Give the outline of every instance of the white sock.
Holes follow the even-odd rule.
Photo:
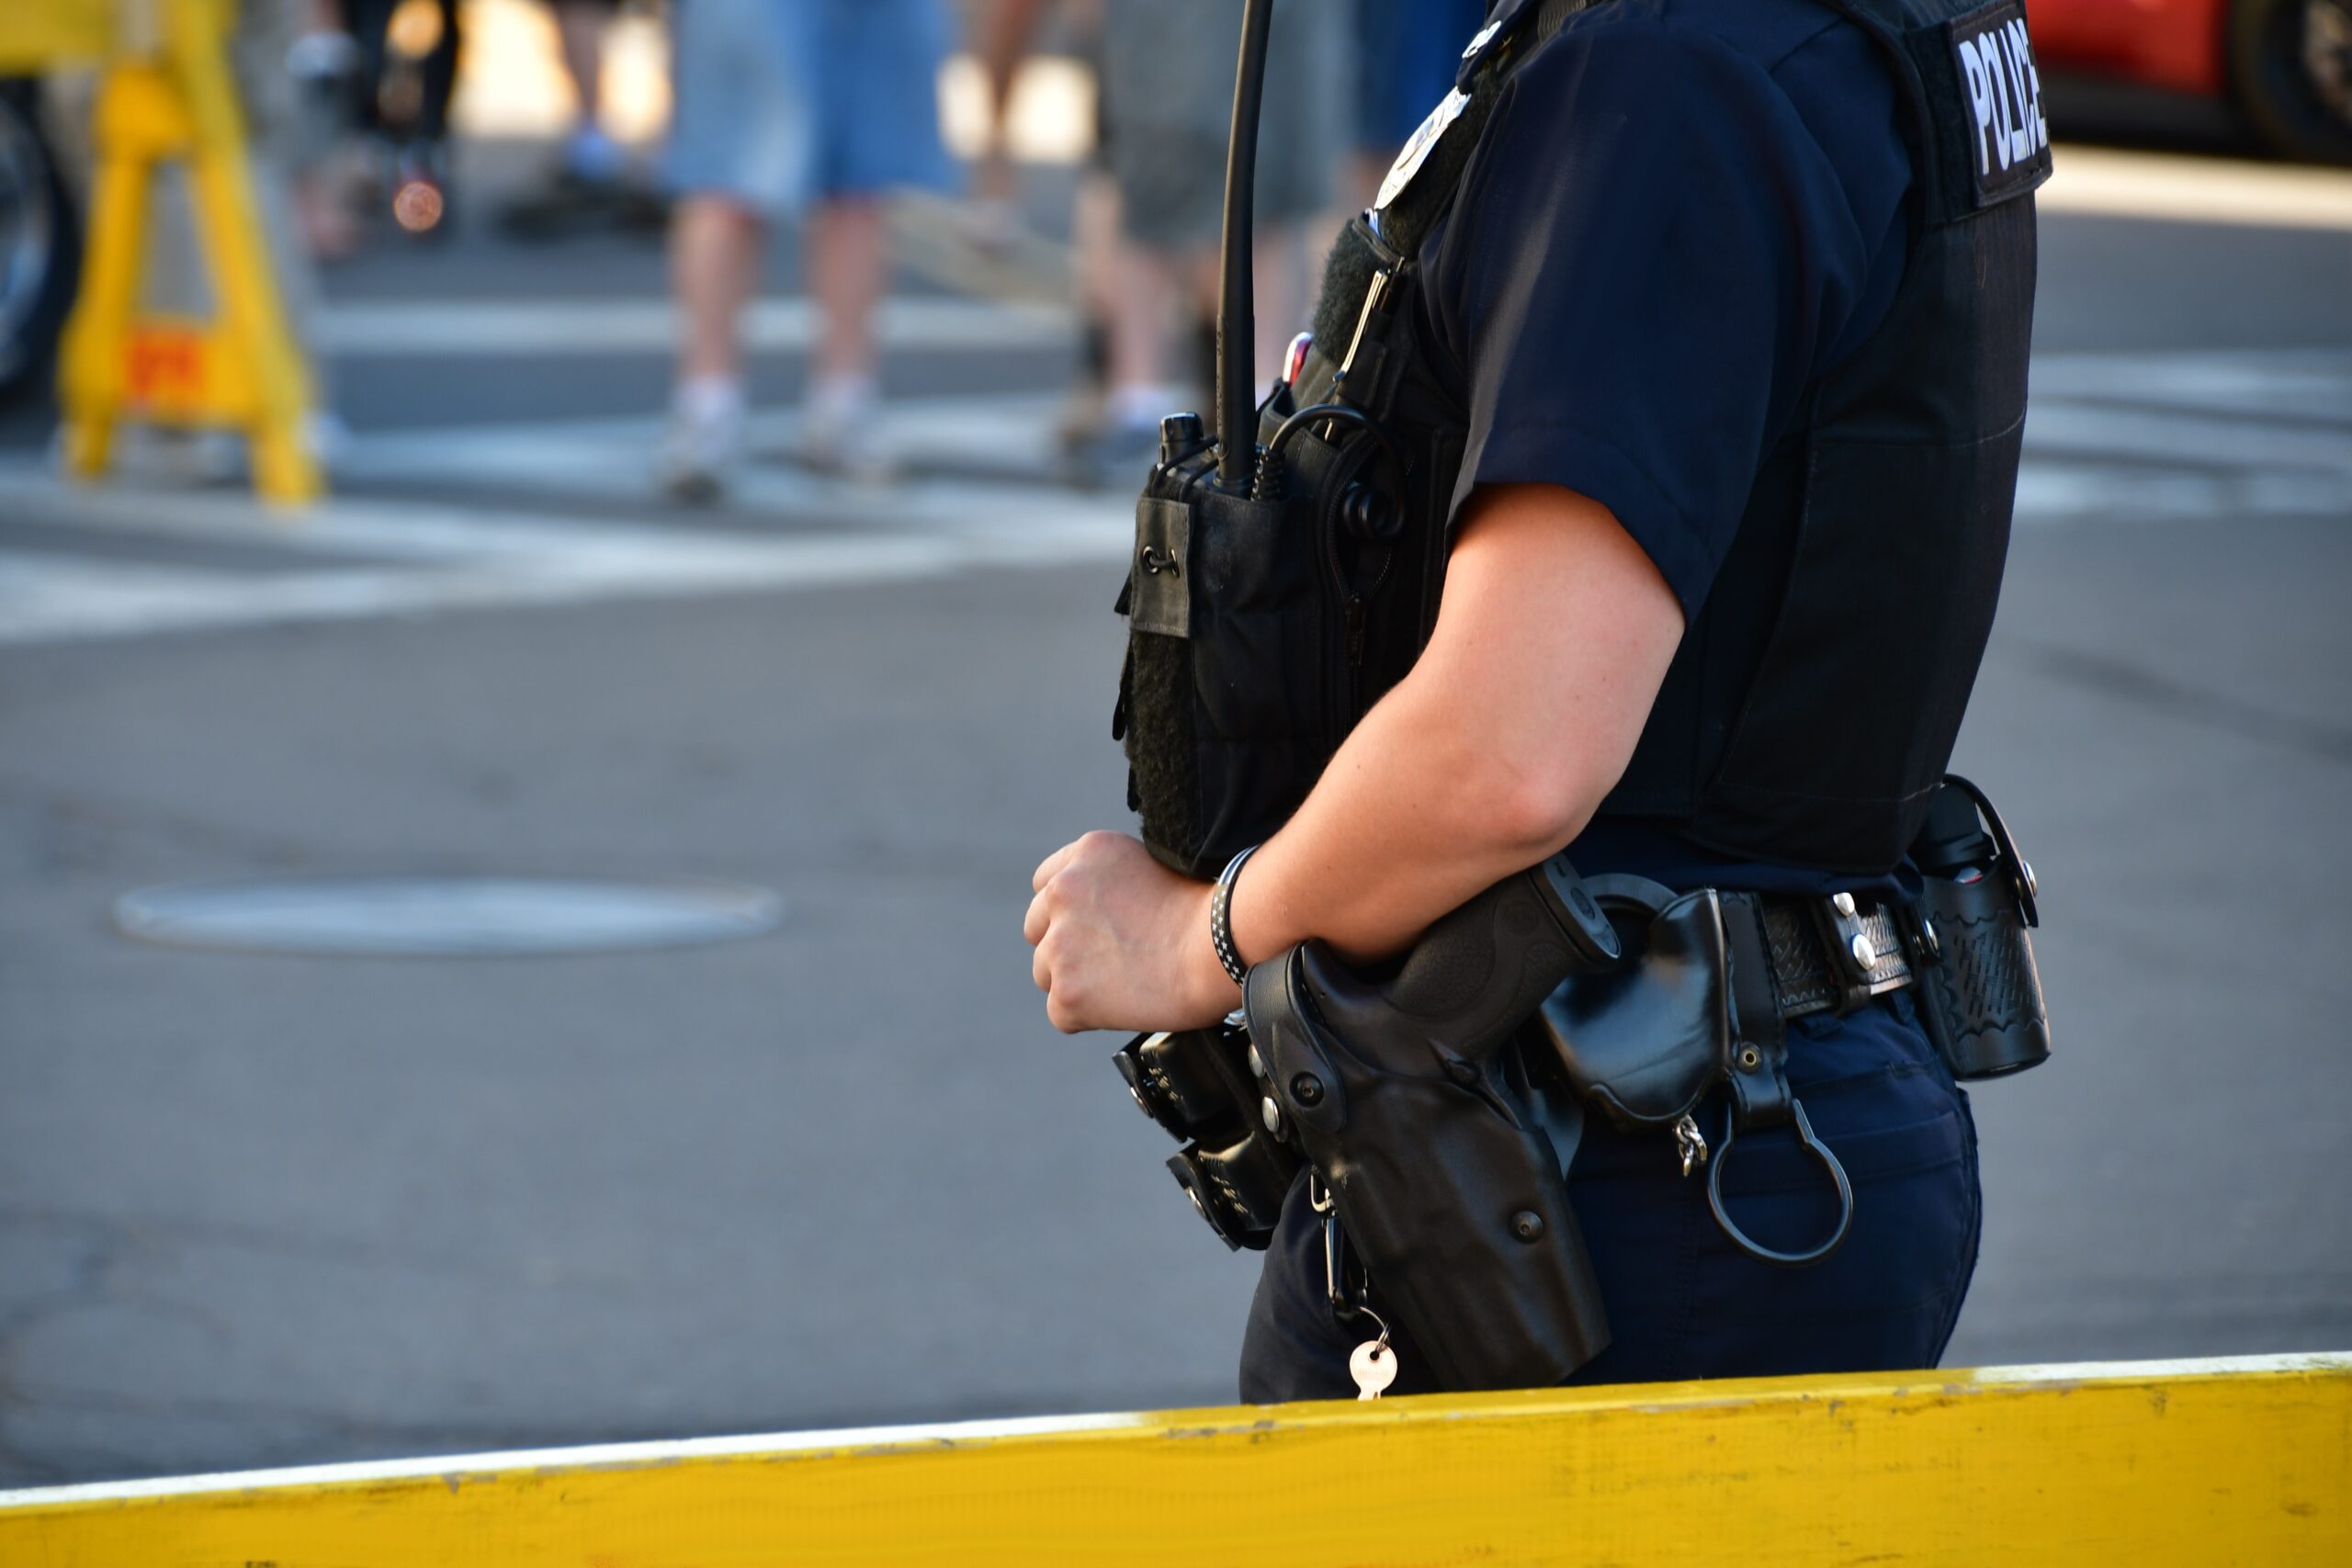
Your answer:
[[[729,423],[741,420],[745,404],[742,385],[740,377],[721,376],[686,377],[677,384],[673,396],[673,411],[680,419],[697,424]]]

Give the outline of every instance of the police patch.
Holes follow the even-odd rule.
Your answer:
[[[1404,191],[1435,149],[1445,130],[1458,118],[1470,101],[1469,96],[1458,88],[1449,92],[1424,119],[1400,151],[1383,181],[1372,204],[1374,212],[1384,210]]]
[[[1962,140],[1968,147],[1976,207],[1986,207],[2030,191],[2049,177],[2052,164],[2039,77],[2021,0],[2002,0],[1947,24],[1945,30],[1962,85],[1961,108],[1967,117]]]

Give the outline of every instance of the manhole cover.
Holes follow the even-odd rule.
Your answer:
[[[571,879],[374,877],[182,885],[140,890],[121,897],[113,908],[116,926],[131,938],[171,945],[230,951],[304,954],[482,956],[657,949],[727,942],[770,931],[781,920],[783,901],[771,891],[745,886],[692,882],[632,883]]]

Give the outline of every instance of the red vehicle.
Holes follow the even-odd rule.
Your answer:
[[[2352,0],[2029,0],[2028,11],[2036,53],[2042,65],[2233,102],[2269,145],[2291,157],[2352,163]]]

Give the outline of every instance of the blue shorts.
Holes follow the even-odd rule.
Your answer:
[[[1966,1100],[1918,1025],[1907,993],[1892,993],[1843,1019],[1815,1013],[1789,1024],[1789,1077],[1815,1131],[1849,1170],[1856,1208],[1848,1239],[1829,1259],[1813,1268],[1774,1269],[1738,1251],[1719,1230],[1707,1204],[1703,1172],[1682,1178],[1671,1136],[1662,1129],[1626,1134],[1590,1114],[1570,1171],[1570,1193],[1606,1303],[1613,1341],[1569,1382],[1605,1383],[1934,1367],[1951,1336],[1976,1261],[1981,1215],[1974,1129]],[[1354,1396],[1347,1355],[1367,1332],[1335,1320],[1325,1297],[1322,1229],[1307,1207],[1303,1174],[1287,1199],[1252,1305],[1241,1355],[1240,1396],[1249,1403]],[[1783,1249],[1809,1247],[1835,1224],[1837,1200],[1790,1129],[1742,1138],[1723,1180],[1727,1209],[1753,1237]],[[1399,1329],[1397,1393],[1431,1392],[1426,1365]],[[1718,1143],[1724,1115],[1720,1093],[1697,1113],[1703,1133]]]
[[[792,216],[815,199],[873,194],[897,187],[946,188],[956,174],[938,134],[937,79],[949,43],[948,17],[940,0],[678,0],[673,27],[673,118],[667,164],[668,183],[678,195],[722,194],[769,218]]]

